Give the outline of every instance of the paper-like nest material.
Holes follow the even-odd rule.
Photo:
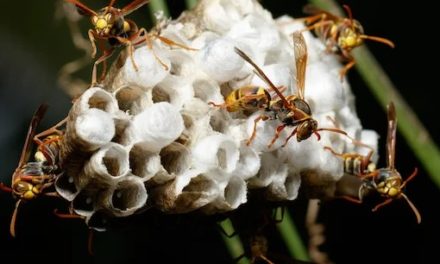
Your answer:
[[[56,183],[57,190],[65,198],[72,202],[75,212],[90,219],[97,213],[115,216],[128,216],[148,203],[165,212],[182,213],[200,209],[208,214],[233,210],[247,201],[247,193],[254,188],[265,188],[268,200],[295,200],[303,178],[313,174],[313,180],[307,180],[308,187],[329,188],[343,175],[343,165],[340,159],[322,148],[329,145],[339,152],[353,151],[353,145],[339,134],[322,132],[320,142],[313,136],[301,142],[291,139],[285,148],[281,146],[293,128],[286,128],[271,149],[267,147],[280,120],[265,121],[258,124],[256,138],[249,147],[245,143],[252,133],[254,119],[261,113],[233,113],[208,105],[208,102],[222,103],[231,91],[250,84],[266,87],[265,83],[256,76],[249,65],[234,52],[234,46],[242,49],[263,69],[276,86],[286,86],[285,95],[296,94],[295,79],[296,74],[291,33],[303,28],[303,24],[288,17],[282,17],[276,20],[254,0],[208,0],[200,2],[195,9],[184,13],[178,20],[166,23],[161,29],[161,36],[199,50],[195,51],[179,48],[171,48],[155,38],[153,48],[160,60],[168,66],[167,70],[154,57],[150,49],[145,46],[136,47],[133,58],[140,69],[136,72],[130,59],[114,64],[102,86],[89,88],[74,104],[69,115],[62,157],[65,163],[66,172]],[[354,109],[354,98],[345,79],[342,83],[339,77],[340,64],[334,56],[327,54],[321,42],[305,31],[309,59],[307,65],[305,97],[320,127],[335,127],[329,116],[337,121],[338,126],[352,136],[373,146],[377,145],[377,134],[371,131],[363,131]]]

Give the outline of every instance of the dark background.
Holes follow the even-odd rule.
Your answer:
[[[164,217],[151,210],[107,232],[94,234],[94,257],[87,254],[88,230],[81,220],[61,220],[51,214],[54,208],[66,209],[65,203],[52,198],[43,198],[20,207],[17,225],[17,239],[10,238],[8,231],[10,218],[15,203],[9,194],[0,192],[0,260],[33,260],[37,259],[49,263],[159,263],[165,262],[198,263],[226,263],[230,261],[213,219],[194,216],[178,216]],[[9,178],[17,164],[30,117],[40,103],[46,102],[51,106],[40,129],[46,128],[60,120],[67,114],[71,105],[70,99],[56,83],[57,71],[64,64],[83,55],[72,46],[65,21],[54,18],[55,1],[8,1],[3,4],[0,28],[0,124],[1,166],[0,181],[9,183]],[[335,263],[429,263],[428,259],[437,259],[438,241],[440,237],[439,216],[435,215],[439,200],[439,192],[401,136],[397,135],[397,167],[404,177],[412,172],[414,167],[420,167],[419,176],[409,184],[406,193],[416,205],[422,214],[422,224],[417,225],[413,214],[405,202],[397,201],[375,213],[370,213],[371,205],[357,205],[338,200],[323,203],[320,218],[327,227],[325,249]],[[434,94],[438,81],[434,68],[427,65],[439,55],[436,45],[432,38],[437,10],[421,3],[398,3],[394,1],[351,1],[342,1],[351,7],[355,18],[362,22],[367,34],[389,38],[397,44],[395,50],[377,43],[366,44],[380,61],[394,83],[428,129],[436,142],[440,144],[437,111],[437,98]],[[380,153],[384,153],[386,126],[386,115],[353,69],[349,74],[349,80],[356,95],[357,110],[364,127],[376,130],[382,136]],[[287,13],[299,17],[305,1],[266,1],[262,4],[274,13],[274,17]],[[303,225],[306,206],[306,199],[299,199],[288,206],[305,237]],[[267,228],[267,234],[271,251],[287,254],[275,229]],[[142,8],[131,16],[141,25],[149,25],[148,8]],[[184,1],[173,0],[168,2],[174,19],[183,9]],[[91,71],[91,65],[79,73],[86,81]],[[85,18],[81,23],[85,36],[89,23]],[[246,214],[245,206],[239,210],[234,217]],[[91,1],[85,1],[95,8],[102,6]],[[117,1],[121,6],[128,1]]]

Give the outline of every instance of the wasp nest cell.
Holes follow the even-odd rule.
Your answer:
[[[237,47],[246,52],[263,70],[276,86],[284,86],[286,95],[297,94],[294,52],[291,33],[303,28],[303,24],[288,17],[283,17],[276,20],[254,0],[208,0],[200,2],[196,8],[186,12],[178,19],[162,26],[160,35],[197,50],[168,46],[157,39],[153,39],[153,50],[157,56],[146,46],[138,46],[133,54],[138,70],[136,71],[129,57],[115,63],[101,86],[89,88],[74,104],[69,114],[62,156],[67,171],[56,183],[58,192],[73,204],[75,212],[95,222],[99,215],[124,216],[132,214],[148,203],[165,212],[184,213],[199,209],[208,214],[233,210],[246,202],[250,189],[265,188],[268,200],[295,200],[302,181],[308,188],[331,189],[343,174],[343,165],[340,159],[324,149],[327,145],[339,152],[353,151],[354,146],[340,134],[323,131],[320,140],[313,136],[301,142],[291,139],[286,146],[281,147],[294,128],[288,126],[272,146],[267,147],[281,120],[271,120],[257,123],[256,137],[250,145],[246,144],[252,133],[255,120],[262,111],[231,113],[222,108],[211,106],[208,102],[222,103],[230,92],[245,85],[257,85],[268,88],[252,69],[233,49]],[[341,67],[336,57],[325,53],[324,45],[309,33],[304,32],[308,53],[308,63],[306,69],[305,96],[320,127],[334,127],[335,123],[350,135],[373,146],[377,144],[377,133],[363,130],[354,110],[354,98],[346,80],[340,82],[339,71]]]

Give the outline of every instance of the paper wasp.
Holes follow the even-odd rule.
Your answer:
[[[33,117],[30,124],[25,142],[18,165],[12,176],[11,187],[7,187],[2,183],[0,183],[0,190],[12,193],[17,200],[10,224],[10,233],[15,238],[15,225],[18,209],[22,202],[33,200],[41,195],[54,196],[58,195],[54,192],[47,192],[47,189],[52,186],[57,177],[62,174],[58,154],[59,154],[62,132],[57,128],[65,123],[65,119],[53,127],[36,135],[36,129],[47,109],[47,105],[43,104],[38,108]],[[33,140],[38,146],[34,156],[35,161],[29,161],[31,152],[32,142]]]
[[[152,52],[157,61],[166,69],[168,68],[156,55],[153,48],[152,38],[157,38],[169,46],[176,46],[190,50],[195,50],[175,42],[167,38],[160,36],[158,32],[149,34],[145,28],[139,28],[133,20],[123,18],[149,2],[149,0],[134,0],[130,3],[120,9],[113,7],[116,0],[110,0],[109,4],[97,12],[93,10],[78,0],[64,0],[66,1],[75,4],[81,14],[85,15],[90,17],[93,28],[88,30],[88,36],[92,45],[92,57],[94,58],[97,52],[96,41],[103,53],[95,62],[92,72],[92,84],[95,84],[97,80],[97,66],[103,62],[103,70],[100,79],[104,78],[106,71],[106,61],[113,53],[116,47],[122,46],[126,46],[132,63],[137,72],[138,68],[133,58],[134,46],[145,43]],[[110,48],[105,49],[105,41],[109,44]]]
[[[265,88],[252,86],[247,86],[237,89],[227,96],[224,104],[217,104],[210,102],[211,105],[223,108],[230,112],[242,110],[264,110],[264,113],[254,120],[254,128],[251,136],[247,142],[249,146],[255,137],[257,125],[259,121],[273,120],[278,119],[282,123],[276,128],[276,132],[268,146],[269,148],[275,143],[283,129],[289,126],[295,128],[287,138],[283,146],[285,146],[291,137],[296,136],[298,142],[307,139],[314,133],[317,137],[319,141],[320,137],[319,132],[325,130],[340,133],[346,135],[344,131],[332,128],[318,128],[318,122],[312,118],[310,106],[304,99],[305,81],[305,77],[307,61],[307,49],[304,38],[300,32],[295,32],[293,36],[295,60],[297,72],[296,82],[298,93],[297,95],[284,96],[280,90],[272,82],[266,75],[252,60],[249,56],[239,49],[235,48],[236,53],[253,66],[255,73],[276,93],[277,99],[272,99],[269,93]]]
[[[364,40],[370,40],[386,44],[392,48],[394,48],[394,43],[387,39],[379,37],[366,35],[364,34],[364,30],[359,21],[353,19],[351,9],[345,4],[344,8],[348,14],[348,18],[341,17],[309,5],[305,7],[305,12],[313,14],[312,16],[304,18],[307,28],[301,31],[315,30],[315,32],[324,42],[328,51],[341,55],[343,59],[348,62],[340,72],[341,80],[346,73],[347,73],[349,69],[353,67],[355,63],[354,57],[350,54],[351,50],[363,44]]]
[[[371,160],[373,149],[370,148],[369,153],[365,156],[355,153],[337,153],[332,149],[328,147],[324,147],[335,155],[341,157],[344,161],[344,169],[346,173],[355,175],[361,178],[363,182],[359,190],[359,200],[350,198],[348,199],[358,203],[362,201],[364,195],[364,191],[370,190],[375,191],[387,200],[374,207],[372,211],[375,211],[384,206],[397,199],[404,198],[412,209],[419,224],[421,221],[421,215],[415,206],[405,194],[403,191],[406,184],[416,176],[418,171],[416,167],[414,171],[407,179],[403,181],[402,177],[395,167],[395,153],[396,133],[397,121],[395,108],[392,102],[388,106],[388,126],[386,150],[387,164],[385,168],[376,169],[376,165]],[[365,144],[355,141],[355,144],[366,146]]]

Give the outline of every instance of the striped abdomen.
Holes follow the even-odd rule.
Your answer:
[[[38,146],[37,152],[35,156],[36,161],[44,162],[46,166],[47,165],[57,165],[59,158],[60,146],[62,137],[59,135],[50,135],[43,139],[43,143]],[[40,154],[42,154],[42,158]]]
[[[375,164],[368,160],[363,156],[359,154],[345,154],[344,157],[344,171],[345,173],[354,175],[359,176],[365,175],[375,169]]]
[[[268,108],[271,100],[271,96],[264,88],[256,86],[246,86],[235,90],[228,95],[225,101],[226,108],[228,112],[233,112],[241,110],[255,110],[264,109]]]

